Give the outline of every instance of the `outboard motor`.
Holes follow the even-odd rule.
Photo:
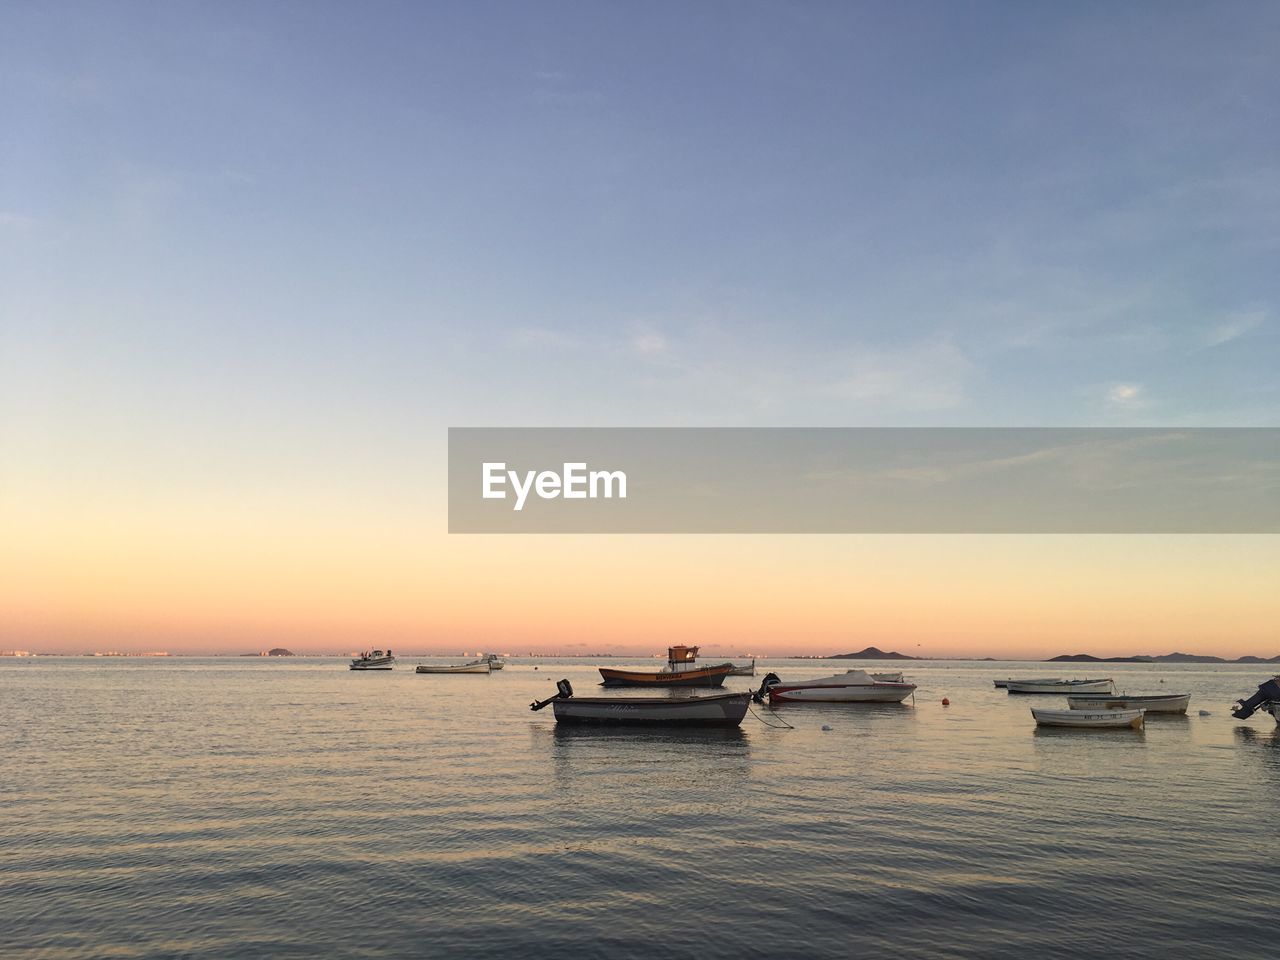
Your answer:
[[[780,679],[776,673],[770,672],[764,677],[760,687],[753,695],[752,699],[757,703],[763,703],[770,687],[781,683]]]
[[[1266,681],[1260,685],[1257,692],[1246,700],[1237,701],[1232,710],[1232,715],[1238,719],[1247,719],[1260,707],[1269,702],[1280,702],[1280,676]]]
[[[570,681],[566,678],[559,680],[557,686],[558,693],[556,695],[543,700],[531,703],[530,709],[535,712],[540,710],[554,701],[560,699],[570,699],[573,695],[573,690]]]

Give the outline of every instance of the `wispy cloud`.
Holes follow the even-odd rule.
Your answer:
[[[1131,407],[1141,402],[1144,398],[1145,389],[1140,383],[1122,382],[1111,385],[1107,392],[1107,400],[1114,405],[1124,407]]]
[[[1266,311],[1259,309],[1228,315],[1210,329],[1205,338],[1206,345],[1210,347],[1218,346],[1237,339],[1262,326],[1266,319]]]
[[[946,340],[928,340],[897,347],[856,349],[845,358],[837,375],[825,383],[819,392],[843,400],[887,402],[909,409],[940,409],[958,406],[965,401],[967,384],[974,372],[974,365],[956,345]]]
[[[652,356],[664,354],[669,350],[669,343],[665,335],[660,330],[644,324],[630,338],[628,344],[632,352],[645,356]]]

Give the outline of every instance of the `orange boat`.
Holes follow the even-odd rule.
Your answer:
[[[668,649],[668,666],[660,671],[639,671],[599,668],[605,686],[657,687],[678,686],[720,687],[734,669],[732,662],[703,667],[695,666],[699,647],[673,646]]]

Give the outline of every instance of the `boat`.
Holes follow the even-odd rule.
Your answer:
[[[1083,693],[1068,695],[1068,707],[1073,710],[1114,710],[1143,709],[1149,713],[1161,713],[1186,714],[1191,694],[1120,695]]]
[[[1259,709],[1269,713],[1280,723],[1280,675],[1260,684],[1254,695],[1249,698],[1237,701],[1233,707],[1232,716],[1238,719],[1246,719]]]
[[[671,646],[668,651],[668,666],[660,671],[639,671],[608,668],[598,668],[602,678],[602,685],[612,687],[648,687],[681,686],[720,687],[735,667],[729,662],[700,668],[696,663],[699,646]]]
[[[1141,709],[1118,710],[1049,710],[1030,708],[1038,726],[1066,727],[1096,729],[1142,728],[1145,711]]]
[[[551,698],[531,703],[530,710],[537,711],[551,704],[557,723],[644,726],[739,727],[753,696],[748,692],[691,696],[641,697],[576,697],[568,680],[563,678],[557,685],[558,693]]]
[[[754,676],[756,663],[754,657],[750,664],[744,665],[733,664],[728,676]]]
[[[492,668],[490,662],[479,660],[462,664],[442,665],[418,665],[415,673],[426,674],[489,674]]]
[[[390,649],[385,652],[378,650],[362,653],[359,657],[353,658],[349,666],[349,670],[392,670],[395,659]]]
[[[1002,679],[993,680],[994,688],[1001,689],[1007,688],[1009,683],[1047,683],[1056,682],[1056,678],[1015,679],[1013,678]]]
[[[1099,679],[1022,681],[1009,681],[1006,688],[1009,694],[1057,694],[1061,695],[1096,692],[1109,693],[1113,691],[1113,684],[1110,678]]]
[[[881,682],[900,683],[904,682],[904,674],[900,671],[869,674],[873,679]]]
[[[766,676],[757,694],[759,698],[768,697],[770,703],[807,702],[823,703],[846,702],[901,702],[916,691],[916,685],[900,681],[881,681],[861,669],[852,669],[845,673],[808,680],[783,683],[773,672]]]
[[[485,662],[489,663],[491,670],[496,671],[503,669],[505,662],[499,655],[491,653],[485,653],[480,659]]]

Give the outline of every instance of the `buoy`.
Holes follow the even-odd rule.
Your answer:
[[[1202,717],[1207,717],[1212,715],[1210,711],[1204,710],[1199,710],[1198,714]]]
[[[821,729],[824,731],[830,731],[833,729],[830,725],[826,725],[824,724]]]
[[[950,702],[949,698],[944,697],[941,702],[943,706],[949,706]]]

